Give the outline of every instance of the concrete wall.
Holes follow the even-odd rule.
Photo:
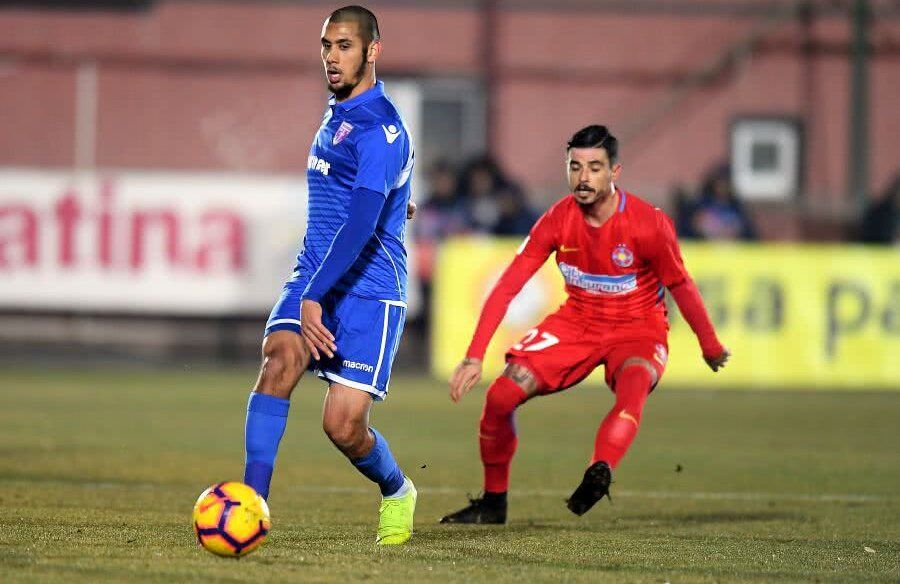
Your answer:
[[[850,31],[844,18],[824,16],[805,29],[794,21],[763,26],[759,17],[746,14],[661,14],[594,9],[554,11],[528,3],[504,2],[496,20],[484,19],[476,3],[372,2],[382,23],[385,51],[378,70],[383,76],[483,76],[493,91],[492,141],[502,163],[546,202],[563,191],[562,145],[575,129],[590,122],[606,123],[622,136],[626,186],[659,201],[676,182],[695,183],[709,167],[727,155],[727,126],[734,116],[745,112],[802,116],[807,124],[807,184],[816,206],[838,210],[846,199],[849,71],[846,53]],[[115,14],[0,9],[0,166],[65,167],[78,163],[108,167],[300,172],[326,97],[318,54],[319,26],[332,7],[325,3],[163,1],[147,12]],[[879,190],[900,167],[900,18],[876,20],[872,37],[876,47],[871,66],[871,186]],[[725,51],[760,28],[766,32],[748,55],[699,88],[679,93],[678,84],[715,63]],[[96,74],[97,119],[80,132],[82,148],[76,147],[76,90]],[[493,60],[485,56],[491,44],[497,49]],[[87,147],[94,127],[97,147]]]

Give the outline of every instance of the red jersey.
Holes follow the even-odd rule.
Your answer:
[[[653,319],[665,324],[664,287],[675,286],[689,277],[685,269],[671,220],[661,210],[630,194],[618,189],[619,200],[615,213],[599,227],[589,226],[579,205],[572,195],[566,196],[551,207],[535,224],[519,253],[543,264],[552,252],[565,281],[569,307],[592,319],[616,324]]]
[[[706,355],[722,351],[699,297],[683,262],[672,222],[662,211],[630,193],[617,189],[619,200],[614,214],[599,227],[589,226],[579,205],[571,194],[554,204],[535,224],[511,265],[506,270],[486,302],[467,356],[482,358],[488,344],[512,299],[553,252],[565,281],[568,297],[565,308],[600,324],[626,325],[631,323],[664,333],[668,326],[663,288],[687,288],[692,296],[686,317],[700,338]]]

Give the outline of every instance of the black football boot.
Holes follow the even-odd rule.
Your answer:
[[[566,502],[568,509],[577,515],[582,515],[592,508],[594,504],[605,496],[609,497],[609,488],[611,481],[611,469],[605,461],[597,461],[586,470],[582,481]]]
[[[482,497],[478,498],[469,497],[469,505],[460,510],[442,517],[439,523],[484,524],[505,524],[507,515],[507,493],[492,493],[486,492]]]

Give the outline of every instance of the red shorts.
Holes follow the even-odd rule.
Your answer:
[[[506,354],[507,362],[520,363],[534,373],[545,387],[544,392],[548,393],[568,388],[580,382],[601,364],[605,365],[605,378],[607,385],[614,390],[613,375],[628,358],[641,358],[652,364],[657,372],[657,380],[661,379],[668,358],[667,338],[667,328],[664,322],[652,322],[639,325],[631,323],[625,325],[599,324],[595,321],[591,322],[563,308],[544,319],[541,323],[527,332],[520,342],[512,346]]]

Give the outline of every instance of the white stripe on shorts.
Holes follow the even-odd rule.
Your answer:
[[[407,304],[406,303],[402,301],[390,300],[380,300],[380,302],[393,306],[399,306],[403,308],[407,308]]]
[[[381,301],[385,303],[384,318],[380,352],[375,369],[372,382],[373,386],[377,384],[377,380],[383,359],[388,328],[390,305],[387,301]]]
[[[380,391],[372,385],[370,385],[346,379],[332,372],[318,370],[318,376],[333,382],[366,392],[372,394],[381,399],[385,398],[387,392]]]
[[[301,321],[296,319],[290,319],[286,318],[284,319],[278,319],[268,322],[266,326],[267,327],[279,324],[284,324],[288,323],[292,324],[301,325]]]

